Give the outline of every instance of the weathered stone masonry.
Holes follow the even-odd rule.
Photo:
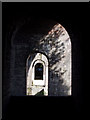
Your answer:
[[[66,96],[71,94],[71,45],[70,38],[68,34],[64,28],[59,24],[58,23],[51,20],[44,19],[40,19],[35,23],[33,22],[33,18],[30,22],[29,20],[28,23],[20,26],[18,27],[17,25],[16,31],[13,35],[13,39],[11,41],[11,61],[10,65],[11,73],[10,77],[11,83],[11,94],[14,96],[19,96],[26,95],[26,87],[27,83],[26,70],[26,63],[28,56],[35,52],[41,52],[46,55],[48,56],[49,62],[49,72],[48,89],[49,95],[54,96]]]

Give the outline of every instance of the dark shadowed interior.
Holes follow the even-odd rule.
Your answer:
[[[82,82],[83,84],[82,77],[82,45],[83,41],[82,39],[83,29],[82,20],[84,21],[86,14],[84,10],[84,5],[87,6],[87,4],[69,3],[3,3],[3,30],[2,28],[3,36],[3,42],[2,46],[3,55],[2,53],[3,61],[3,68],[2,66],[3,74],[3,79],[2,83],[3,89],[2,91],[3,95],[2,94],[3,100],[3,106],[2,110],[3,114],[2,113],[3,118],[1,119],[9,120],[14,118],[15,117],[16,119],[25,117],[26,120],[27,120],[27,117],[34,116],[36,119],[38,115],[42,115],[46,120],[48,115],[53,117],[54,116],[56,120],[57,119],[63,116],[80,115],[83,110],[82,108],[83,104],[83,94],[82,89],[83,87]],[[26,96],[26,85],[25,87],[26,81],[26,62],[22,62],[27,60],[29,54],[31,53],[32,47],[34,48],[37,44],[38,39],[42,38],[42,36],[46,35],[48,32],[55,24],[54,20],[55,21],[59,23],[64,26],[64,27],[68,32],[70,36],[72,45],[72,94],[73,95],[64,97],[60,96],[52,97],[46,96],[48,97],[42,96],[44,97],[32,96]],[[35,68],[35,73],[38,71],[38,74],[35,74],[35,79],[43,79],[42,72],[43,74],[43,67],[41,64],[37,64]],[[11,54],[16,57],[15,58],[14,60],[11,56]],[[52,22],[52,23],[48,20],[53,20]],[[26,44],[30,45],[28,48]],[[42,89],[41,94],[43,94],[43,90]],[[30,41],[27,39],[31,38],[31,40]],[[45,28],[47,24],[48,22],[48,26]],[[22,44],[22,50],[21,48],[20,44],[21,46]],[[87,12],[87,7],[86,10]],[[13,71],[14,68],[14,73]]]

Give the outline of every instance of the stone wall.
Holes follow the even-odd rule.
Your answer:
[[[36,46],[36,50],[40,51],[41,52],[42,52],[48,56],[49,60],[49,73],[50,71],[49,78],[49,95],[54,96],[54,95],[57,96],[64,96],[71,95],[71,43],[70,38],[68,34],[64,28],[59,24],[56,24],[52,29],[52,30],[47,33],[49,34],[45,36],[38,42],[40,43]]]
[[[38,19],[36,20],[38,21],[32,20],[36,18],[32,18],[32,19],[25,24],[25,23],[18,27],[17,25],[16,30],[12,36],[13,36],[11,40],[11,60],[10,67],[11,73],[10,71],[11,88],[11,92],[12,96],[21,96],[26,95],[26,62],[29,55],[37,51],[41,52],[46,55],[48,56],[49,60],[49,87],[49,95],[53,96],[56,95],[62,96],[66,96],[71,94],[71,45],[70,38],[68,34],[64,28],[61,25],[54,21],[46,19]]]

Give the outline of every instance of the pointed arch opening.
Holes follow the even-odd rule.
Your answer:
[[[45,94],[43,95],[56,96],[70,96],[72,93],[72,75],[71,77],[72,69],[72,60],[71,42],[70,37],[68,33],[64,27],[60,24],[58,23],[53,26],[53,27],[48,33],[48,34],[44,36],[44,37],[39,40],[38,41],[37,45],[35,46],[33,50],[37,51],[41,51],[29,56],[28,63],[29,64],[27,68],[28,68],[27,75],[27,95],[35,95],[42,90],[44,90]],[[49,69],[49,74],[48,71],[48,67]],[[48,56],[48,60],[47,58],[46,56]],[[45,53],[46,55],[42,54]],[[48,66],[49,64],[49,68]]]

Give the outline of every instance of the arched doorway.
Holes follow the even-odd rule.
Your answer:
[[[32,54],[32,56],[29,56],[28,60],[27,58],[27,69],[28,67],[27,72],[27,95],[38,95],[36,94],[43,95],[41,94],[46,95],[48,95],[48,60],[46,56],[44,54],[40,53],[34,53],[36,54]]]

